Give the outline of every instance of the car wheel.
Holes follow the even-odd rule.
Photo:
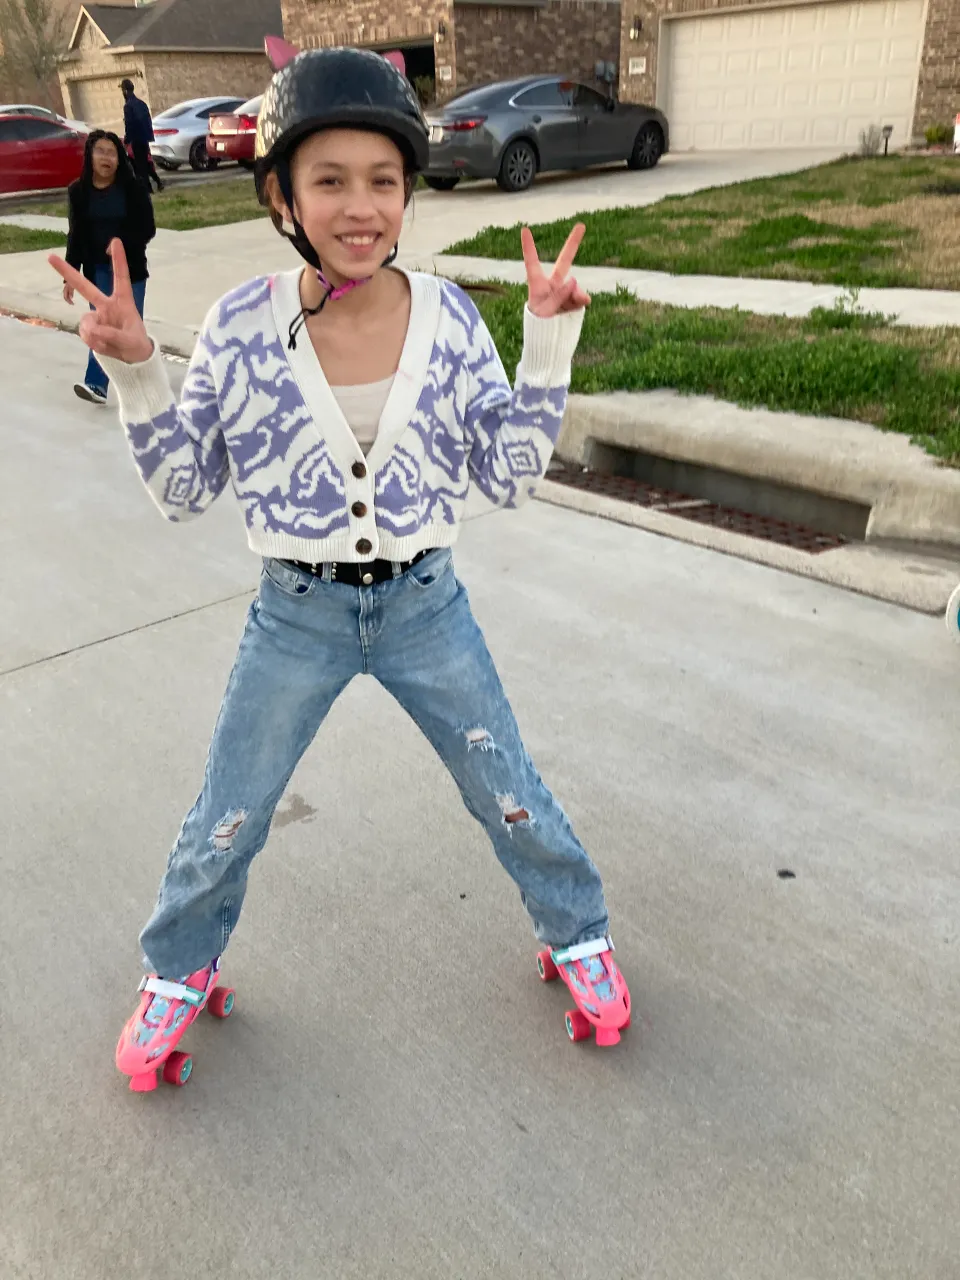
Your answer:
[[[190,168],[197,172],[203,172],[215,167],[215,161],[208,155],[205,138],[197,138],[191,146],[189,156]]]
[[[455,176],[453,177],[433,177],[424,175],[424,181],[427,187],[436,191],[451,191],[458,185],[460,178]]]
[[[648,123],[643,126],[637,135],[632,152],[627,162],[630,169],[636,170],[652,168],[657,164],[663,152],[664,141],[663,134],[659,126],[654,123]]]
[[[537,157],[532,145],[523,139],[509,145],[504,152],[497,180],[499,186],[506,192],[518,192],[528,189],[533,182],[537,171]]]

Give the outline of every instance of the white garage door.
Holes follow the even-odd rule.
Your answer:
[[[873,124],[894,126],[893,145],[909,142],[923,31],[923,0],[859,0],[853,3],[809,4],[671,21],[664,24],[664,103],[671,129],[671,146],[677,150],[816,146],[856,148],[861,130]]]
[[[109,77],[70,82],[70,101],[68,105],[75,118],[83,121],[92,126],[119,130],[122,137],[123,96],[119,87],[120,75],[115,74]]]

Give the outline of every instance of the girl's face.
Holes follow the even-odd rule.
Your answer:
[[[296,214],[327,275],[346,279],[371,277],[399,240],[406,199],[406,185],[402,154],[387,136],[364,130],[330,129],[311,135],[296,149],[290,167]],[[272,189],[274,202],[282,216],[289,217],[274,176]]]
[[[93,175],[100,181],[110,183],[115,176],[118,168],[119,159],[115,145],[108,139],[99,139],[94,145],[92,152]]]

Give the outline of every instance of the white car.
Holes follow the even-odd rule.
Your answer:
[[[218,162],[207,154],[206,143],[210,116],[219,113],[231,113],[246,99],[220,96],[195,99],[181,103],[153,117],[155,140],[151,145],[151,152],[156,163],[163,168],[173,170],[188,162],[196,172],[216,167]]]
[[[31,104],[17,103],[15,104],[0,104],[0,116],[21,115],[29,115],[35,117],[45,117],[57,122],[78,133],[91,133],[91,126],[83,122],[65,117],[48,108]]]

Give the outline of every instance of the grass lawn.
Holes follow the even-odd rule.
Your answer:
[[[805,319],[760,316],[739,310],[678,308],[638,301],[624,292],[595,296],[586,316],[580,347],[574,361],[572,389],[578,392],[672,388],[683,392],[709,394],[734,403],[859,420],[908,435],[935,456],[960,466],[960,329],[920,330],[886,326],[882,316],[859,313],[849,306],[817,311]],[[521,353],[524,288],[468,284],[469,291],[487,321],[508,370],[514,369]]]
[[[153,198],[156,221],[159,228],[182,231],[243,221],[266,216],[257,200],[251,174],[240,177],[185,186],[169,186]],[[65,236],[50,232],[38,232],[0,225],[0,254],[63,245]],[[21,206],[0,206],[0,213],[30,213],[56,217],[67,217],[66,199],[58,195],[50,200]]]
[[[24,228],[0,224],[0,254],[22,252],[34,250],[63,248],[65,243],[65,235],[57,232],[29,230]]]
[[[579,264],[697,274],[795,279],[850,286],[960,288],[960,157],[846,159],[792,174],[716,188],[638,208],[623,208],[581,215],[589,230],[577,258]],[[507,259],[520,258],[518,226],[488,229],[447,249],[447,253]],[[533,227],[541,257],[552,259],[560,249],[573,220],[569,219]]]

